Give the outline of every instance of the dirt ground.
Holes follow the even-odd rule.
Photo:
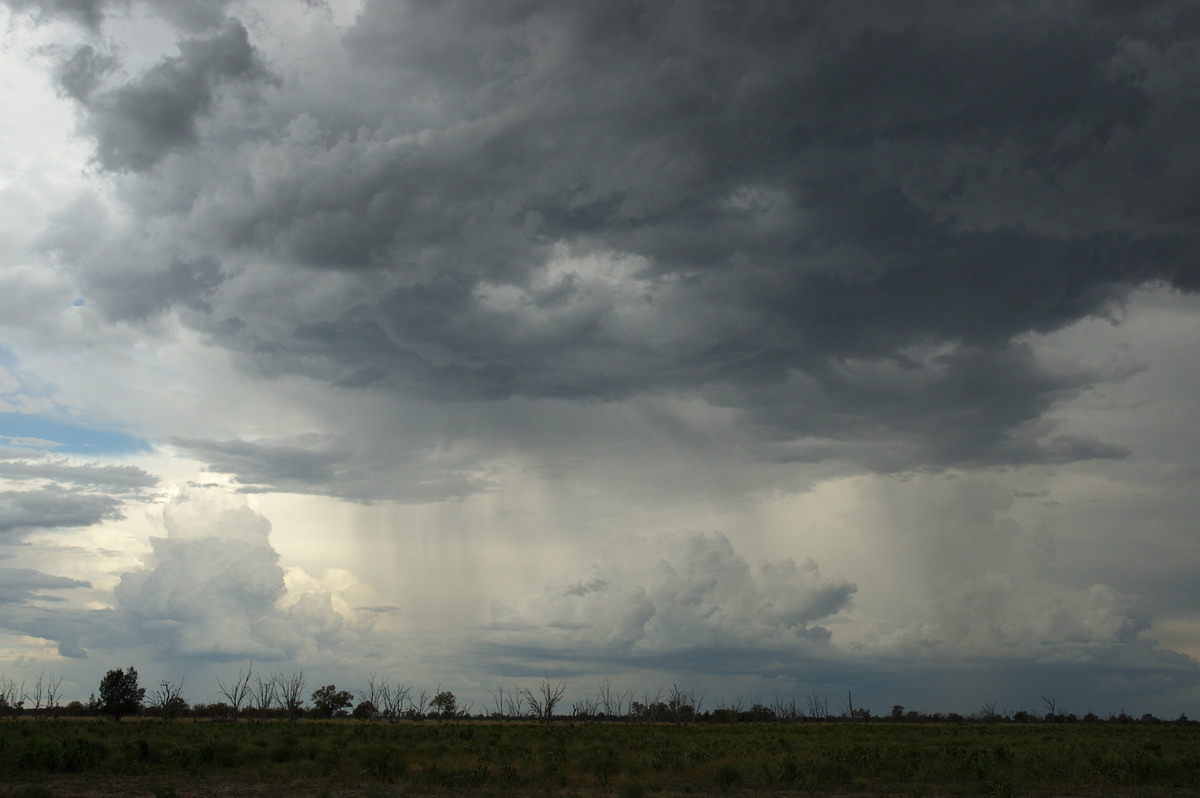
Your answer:
[[[260,783],[223,779],[201,779],[186,783],[170,783],[154,779],[118,777],[100,779],[82,778],[47,779],[34,782],[24,781],[0,785],[0,798],[124,798],[136,796],[146,798],[349,798],[387,798],[403,796],[438,796],[442,798],[465,798],[477,796],[502,796],[516,798],[622,798],[618,788],[519,792],[488,790],[471,792],[425,791],[401,784],[346,787],[333,784],[304,781]],[[882,795],[931,798],[980,794],[963,791],[961,787],[941,790],[934,786],[910,787],[900,792],[884,793],[817,792],[749,789],[644,792],[653,798],[695,798],[699,795],[710,795],[725,798],[761,798],[768,795],[787,798],[878,798]],[[1108,789],[1075,793],[1039,792],[1029,794],[1038,798],[1165,798],[1200,798],[1200,791],[1189,791],[1139,788],[1118,792]]]

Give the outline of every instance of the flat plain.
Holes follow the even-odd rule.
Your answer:
[[[0,722],[0,798],[60,798],[135,795],[175,798],[210,796],[348,796],[443,795],[614,796],[618,798],[692,795],[961,796],[1200,796],[1200,724],[903,723],[873,722],[693,724],[447,721],[400,722],[240,720],[232,724],[193,720],[7,719]]]

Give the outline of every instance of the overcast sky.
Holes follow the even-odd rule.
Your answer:
[[[68,697],[87,697],[107,669],[135,664],[146,682],[187,677],[186,698],[208,701],[237,669],[305,670],[312,684],[364,685],[367,674],[453,691],[481,708],[493,686],[562,677],[575,701],[606,677],[643,695],[676,682],[718,700],[826,693],[884,713],[894,704],[927,711],[1041,710],[1046,695],[1062,710],[1200,715],[1200,490],[1200,314],[1200,6],[1183,0],[999,2],[401,2],[397,0],[0,0],[0,675],[64,674]]]

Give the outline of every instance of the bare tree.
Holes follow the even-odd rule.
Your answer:
[[[255,674],[255,686],[251,699],[251,703],[263,719],[267,717],[271,708],[277,699],[278,684],[274,675],[264,680],[261,674]]]
[[[31,689],[23,695],[26,703],[32,703],[32,708],[35,716],[40,714],[45,696],[45,672],[44,668],[38,675]]]
[[[0,676],[0,716],[8,712],[18,714],[23,708],[25,701],[25,686],[23,681],[19,685],[12,679]]]
[[[505,715],[509,718],[517,718],[524,717],[527,713],[524,696],[521,691],[514,687],[510,687],[508,694],[505,700]]]
[[[431,702],[435,696],[426,689],[422,688],[414,697],[410,694],[406,716],[416,719],[424,717]]]
[[[723,699],[717,702],[717,709],[737,714],[742,712],[744,708],[745,699],[741,697]]]
[[[51,672],[46,685],[46,708],[50,713],[53,718],[57,718],[57,712],[62,695],[61,690],[61,686],[63,679],[61,675],[57,677]]]
[[[800,719],[803,714],[795,699],[794,695],[783,698],[777,695],[773,703],[772,708],[775,715],[779,720],[789,722],[794,722]]]
[[[379,679],[376,672],[372,672],[368,678],[366,689],[358,691],[360,702],[365,702],[370,705],[372,715],[377,715],[383,711],[384,701],[384,695],[386,691],[387,679]]]
[[[829,705],[827,697],[819,696],[814,690],[807,698],[807,713],[810,718],[819,719],[826,719],[829,715]]]
[[[579,701],[572,703],[572,716],[589,721],[594,720],[597,714],[599,703],[597,698],[586,696]]]
[[[853,720],[855,717],[855,711],[853,701],[852,692],[848,691],[846,700],[842,702],[842,715],[847,718]]]
[[[615,707],[616,701],[611,679],[605,678],[597,685],[597,699],[599,710],[609,717],[618,714]]]
[[[701,693],[698,698],[695,690],[682,688],[673,683],[668,693],[667,709],[673,720],[677,723],[692,720],[700,711],[700,706],[703,702],[704,697]]]
[[[273,678],[277,686],[278,697],[287,711],[289,721],[294,720],[296,715],[303,707],[303,694],[306,683],[302,669],[288,674],[276,673]]]
[[[160,681],[159,686],[151,693],[151,704],[159,709],[163,722],[167,721],[180,707],[184,679],[181,678],[177,683],[166,679]]]
[[[236,722],[238,713],[242,704],[250,693],[251,685],[251,679],[253,675],[253,660],[245,673],[239,670],[236,679],[227,686],[218,676],[217,681],[220,694],[225,697],[233,712],[233,718]]]
[[[561,680],[554,684],[548,677],[544,677],[538,686],[536,693],[527,688],[522,688],[521,692],[529,706],[531,715],[539,718],[543,722],[549,722],[552,718],[555,707],[561,700],[565,692],[565,683]]]
[[[660,687],[653,696],[645,691],[640,702],[630,702],[630,716],[642,721],[652,722],[658,720],[659,710],[666,707],[661,700],[662,690]]]
[[[506,688],[502,683],[497,682],[495,691],[488,691],[492,699],[492,708],[490,713],[493,718],[505,718],[505,710]],[[509,692],[516,688],[507,688]]]
[[[611,718],[624,717],[629,713],[629,708],[632,701],[632,691],[628,689],[624,691],[618,691],[614,689],[611,679],[606,678],[599,683],[597,697],[600,710],[607,716]]]
[[[402,684],[390,685],[385,679],[381,685],[381,698],[382,702],[381,709],[384,717],[391,722],[395,722],[405,715],[410,699],[412,688]]]

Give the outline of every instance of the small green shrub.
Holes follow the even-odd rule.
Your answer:
[[[740,785],[743,781],[743,776],[741,770],[735,765],[731,763],[723,763],[717,767],[714,776],[715,783],[722,789],[728,789]]]
[[[8,794],[10,798],[55,798],[54,793],[48,788],[42,785],[25,785],[27,786],[17,787]]]
[[[388,746],[370,746],[362,750],[359,754],[359,760],[364,773],[373,778],[385,781],[394,780],[403,775],[407,768],[407,763],[396,749]]]
[[[286,763],[292,761],[296,754],[296,747],[287,745],[273,745],[267,749],[267,756],[269,760],[274,763]]]
[[[630,782],[621,785],[618,791],[618,798],[644,798],[645,794],[645,789],[641,783],[635,782]]]

